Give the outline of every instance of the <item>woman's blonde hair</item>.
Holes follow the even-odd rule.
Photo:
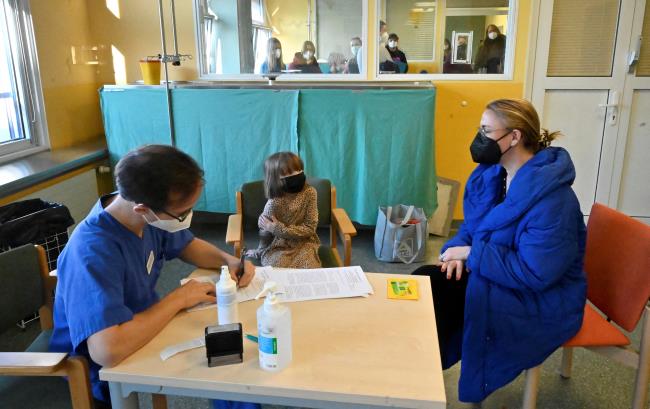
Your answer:
[[[503,123],[505,128],[512,130],[516,129],[520,131],[522,135],[522,140],[525,148],[534,153],[549,146],[554,139],[562,134],[559,132],[550,132],[546,129],[540,127],[540,122],[539,117],[534,107],[529,101],[522,99],[500,99],[490,102],[485,109],[492,111]]]
[[[281,177],[297,171],[304,171],[304,165],[302,159],[297,155],[291,152],[277,152],[268,157],[264,164],[264,171],[265,175],[264,184],[264,191],[267,199],[279,198],[285,194],[283,181]]]

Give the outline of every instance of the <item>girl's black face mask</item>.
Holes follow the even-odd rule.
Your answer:
[[[297,193],[301,191],[304,187],[306,181],[306,177],[303,171],[297,174],[285,177],[282,179],[284,182],[284,190],[289,193]]]
[[[502,152],[497,142],[512,132],[511,130],[499,138],[495,140],[488,137],[480,130],[479,130],[470,146],[470,152],[474,162],[482,164],[495,164],[499,163],[501,156],[507,152],[512,147],[510,147],[504,152]]]

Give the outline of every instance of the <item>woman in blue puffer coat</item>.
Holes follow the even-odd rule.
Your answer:
[[[469,402],[480,402],[492,392],[513,380],[523,370],[537,366],[580,329],[586,297],[586,281],[583,269],[586,229],[577,198],[571,187],[575,177],[575,169],[567,150],[548,146],[557,134],[541,130],[538,115],[529,101],[502,99],[489,103],[482,116],[479,130],[470,148],[473,160],[479,164],[468,179],[464,199],[464,222],[457,235],[446,243],[440,257],[442,266],[424,266],[413,273],[430,276],[432,286],[443,368],[448,368],[462,358],[459,386],[459,400]]]

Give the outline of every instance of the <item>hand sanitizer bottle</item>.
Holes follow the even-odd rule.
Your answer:
[[[286,306],[281,304],[277,298],[276,282],[268,281],[264,284],[264,289],[257,295],[256,299],[266,295],[265,303],[257,309],[257,316],[259,359],[260,367],[265,370],[270,371],[279,371],[288,366],[292,359],[292,329],[291,310]]]
[[[225,265],[221,267],[220,278],[216,285],[218,320],[218,325],[230,324],[239,322],[236,284],[230,275],[228,266]]]

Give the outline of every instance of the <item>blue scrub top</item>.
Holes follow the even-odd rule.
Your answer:
[[[194,237],[188,230],[170,233],[146,224],[142,239],[129,230],[105,210],[103,205],[113,194],[101,198],[83,222],[78,225],[58,259],[58,278],[54,307],[54,328],[49,350],[84,356],[90,363],[90,377],[94,398],[110,402],[107,382],[99,382],[98,372],[101,367],[90,358],[86,341],[91,335],[109,327],[129,321],[137,314],[149,308],[160,299],[154,289],[165,260],[176,258]]]

